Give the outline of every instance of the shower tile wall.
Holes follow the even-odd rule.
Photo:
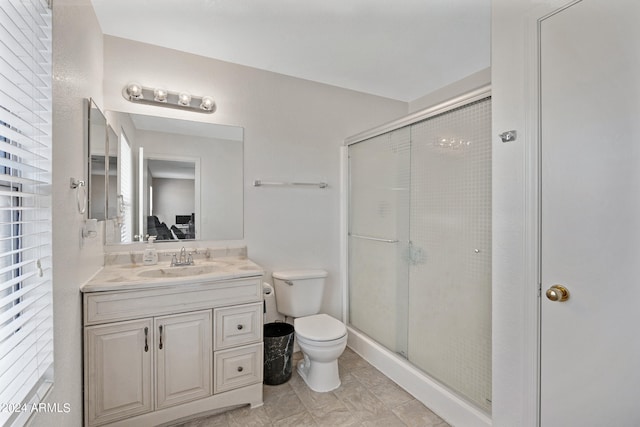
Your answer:
[[[491,409],[491,171],[491,100],[483,100],[419,123],[412,127],[411,176],[411,239],[414,251],[420,254],[410,271],[409,297],[408,354],[409,360],[432,376],[462,394],[487,411]]]
[[[487,412],[491,409],[491,100],[485,99],[425,120],[352,145],[349,149],[350,202],[349,275],[349,323],[387,348],[408,358],[411,363]],[[398,241],[394,243],[367,239],[369,237]]]

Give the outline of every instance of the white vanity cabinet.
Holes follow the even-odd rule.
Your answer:
[[[95,292],[84,291],[84,352],[85,426],[153,426],[234,405],[249,404],[253,407],[262,405],[262,315],[263,311],[261,277],[246,278],[202,283]]]

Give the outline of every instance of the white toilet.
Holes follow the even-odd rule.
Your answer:
[[[320,309],[327,272],[323,270],[290,270],[273,273],[276,303],[278,312],[286,316],[294,317],[295,337],[305,358],[297,365],[298,372],[312,390],[319,392],[327,392],[338,388],[341,384],[339,376],[337,360],[346,347],[347,337],[347,329],[342,322],[326,314],[317,314]]]

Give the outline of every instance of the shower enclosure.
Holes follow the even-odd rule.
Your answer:
[[[381,128],[348,139],[348,321],[351,328],[362,333],[423,372],[429,379],[485,414],[491,411],[491,103],[488,88],[464,98]]]

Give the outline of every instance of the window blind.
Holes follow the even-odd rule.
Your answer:
[[[5,405],[0,413],[0,425],[22,425],[29,416],[31,405],[41,399],[52,379],[53,351],[51,232],[51,136],[52,120],[51,71],[51,12],[45,0],[1,0],[0,5],[0,403]]]

